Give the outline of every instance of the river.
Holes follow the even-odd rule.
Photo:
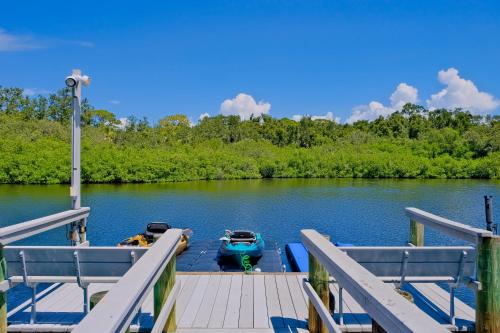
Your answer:
[[[485,222],[483,195],[488,194],[494,197],[494,218],[500,219],[500,182],[476,180],[390,180],[356,179],[277,179],[271,180],[208,181],[156,184],[102,184],[84,185],[82,189],[82,205],[92,207],[88,223],[88,238],[92,245],[114,245],[122,239],[142,231],[149,221],[165,221],[176,227],[190,228],[194,231],[193,240],[218,239],[226,229],[249,229],[261,232],[264,238],[276,241],[280,247],[300,239],[300,229],[313,228],[330,236],[332,240],[359,245],[404,245],[408,239],[409,221],[404,212],[405,207],[415,207],[473,226],[484,228]],[[38,186],[34,185],[0,185],[0,227],[64,210],[69,208],[69,187],[65,185]],[[45,245],[68,245],[63,227],[22,241],[18,244]],[[431,230],[426,230],[425,245],[453,245],[464,243]],[[473,303],[473,296],[468,292],[458,295],[469,303]]]

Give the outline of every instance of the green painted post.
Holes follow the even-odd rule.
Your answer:
[[[424,244],[424,225],[413,220],[410,220],[410,229],[409,242],[414,245],[417,246],[423,246]]]
[[[329,273],[321,263],[309,252],[309,282],[320,298],[327,309],[329,309]],[[328,328],[324,324],[310,300],[309,299],[308,314],[308,328],[311,333],[329,333]],[[329,239],[326,235],[325,237]]]
[[[7,296],[6,292],[0,292],[0,333],[7,333]],[[0,245],[0,282],[2,282],[6,279],[7,275],[6,266],[6,261],[3,255],[3,247],[4,246]]]
[[[175,283],[176,271],[176,259],[175,255],[174,255],[159,278],[154,287],[154,319],[156,320]],[[176,332],[176,306],[175,303],[164,327],[162,331],[163,333],[172,332]]]
[[[477,248],[477,274],[478,280],[481,284],[481,289],[476,292],[476,333],[500,333],[500,236],[493,236],[491,237],[484,237],[480,239]]]

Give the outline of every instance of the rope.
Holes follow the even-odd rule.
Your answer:
[[[251,273],[253,268],[250,262],[250,258],[248,255],[244,254],[240,254],[241,260],[241,266],[243,267],[244,271],[244,273]]]

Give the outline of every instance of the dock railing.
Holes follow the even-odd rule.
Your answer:
[[[89,314],[73,329],[71,333],[86,333],[90,332],[113,333],[126,332],[149,293],[154,289],[154,314],[155,322],[152,332],[154,333],[175,331],[176,327],[175,318],[175,303],[180,286],[175,280],[176,268],[176,260],[175,253],[181,237],[181,229],[171,229],[164,233],[130,270],[120,279]]]
[[[5,246],[13,242],[27,238],[47,231],[56,228],[70,224],[74,235],[73,244],[76,245],[86,243],[86,220],[90,212],[90,208],[86,207],[74,209],[46,216],[32,220],[0,228],[0,333],[7,333],[7,297],[6,293],[12,283],[8,280],[7,269],[7,262],[4,256]]]
[[[385,283],[341,250],[335,246],[321,234],[314,230],[301,230],[302,242],[309,252],[309,279],[303,282],[305,289],[310,297],[309,328],[310,332],[338,332],[338,328],[333,320],[326,323],[321,319],[329,317],[330,313],[324,313],[328,307],[329,275],[359,303],[369,315],[374,320],[388,332],[449,332],[416,306],[397,293],[391,285]],[[326,306],[317,306],[318,301],[312,294],[313,289]]]
[[[405,210],[407,215],[410,219],[410,229],[409,242],[415,246],[424,246],[424,225],[453,237],[472,243],[476,246],[477,257],[476,264],[476,275],[475,279],[478,283],[476,289],[476,333],[496,333],[500,332],[500,237],[487,230],[473,227],[438,216],[433,214],[413,207],[410,207]],[[451,302],[453,302],[453,288],[451,290]],[[453,303],[450,305],[452,309]]]

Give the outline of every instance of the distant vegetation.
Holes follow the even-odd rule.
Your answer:
[[[227,179],[295,177],[438,178],[500,178],[500,123],[498,117],[479,117],[461,109],[451,110],[441,109],[430,111],[420,106],[409,104],[387,118],[379,118],[372,122],[360,121],[350,125],[305,117],[299,122],[265,116],[243,121],[237,116],[219,116],[203,119],[193,127],[184,115],[169,115],[153,125],[146,120],[129,117],[129,123],[123,130],[117,127],[118,121],[111,112],[96,109],[84,100],[83,128],[82,179],[86,183],[109,182],[158,182],[206,179]],[[65,89],[49,96],[25,97],[21,88],[0,88],[0,183],[43,184],[70,182],[70,118],[71,112],[69,91]]]

